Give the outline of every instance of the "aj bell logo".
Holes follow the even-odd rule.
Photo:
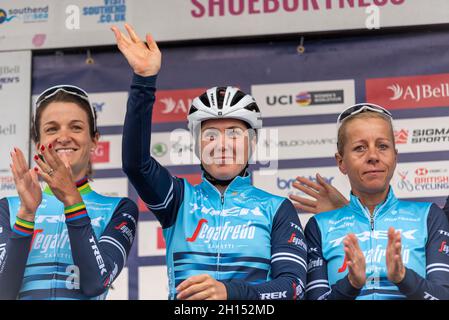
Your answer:
[[[441,83],[438,85],[434,86],[426,84],[424,85],[409,86],[403,87],[398,84],[394,84],[387,87],[387,89],[392,91],[392,95],[390,98],[391,101],[404,100],[414,100],[416,103],[424,99],[440,98],[444,98],[449,97],[449,83]]]
[[[180,99],[176,100],[170,97],[171,98],[164,98],[159,100],[164,104],[165,108],[162,112],[163,114],[180,113],[184,114],[187,113],[188,108],[192,103],[192,99],[187,99],[187,103],[185,103],[183,99]]]

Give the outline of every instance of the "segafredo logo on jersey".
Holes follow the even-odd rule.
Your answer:
[[[70,243],[68,233],[66,229],[59,234],[44,234],[42,229],[35,229],[34,232],[31,245],[31,249],[37,251],[41,254],[46,254],[55,249],[69,249]]]
[[[367,100],[371,102],[383,105],[390,109],[414,108],[423,107],[435,107],[446,106],[449,101],[449,74],[435,74],[434,75],[418,76],[393,78],[373,79],[366,80],[366,90]]]
[[[260,210],[259,207],[255,207],[254,209],[235,207],[230,208],[221,210],[219,210],[212,208],[208,208],[204,206],[200,207],[197,203],[189,203],[192,208],[189,213],[197,213],[198,211],[203,215],[220,216],[227,217],[246,216],[250,215],[259,216],[263,216],[263,214]]]
[[[131,244],[133,243],[134,239],[134,234],[132,230],[127,226],[128,222],[123,222],[113,228],[116,230],[119,230],[122,234],[125,239]]]
[[[252,225],[252,221],[249,221],[245,224],[233,225],[228,221],[224,223],[224,225],[216,227],[208,225],[208,220],[202,218],[198,223],[192,235],[186,238],[186,242],[194,242],[198,240],[203,240],[204,243],[209,243],[213,240],[216,241],[241,240],[254,239],[256,230],[256,227]]]
[[[375,230],[371,232],[369,231],[365,231],[361,233],[356,234],[356,236],[359,242],[364,242],[368,241],[372,238],[378,240],[388,240],[388,230]],[[404,239],[411,240],[415,240],[417,239],[413,236],[418,230],[419,229],[415,229],[406,231],[400,229],[396,229],[401,233],[401,237]],[[343,241],[346,237],[346,235],[331,241],[330,240],[330,244],[332,244],[332,247],[336,247],[342,244]]]
[[[207,88],[192,88],[194,89],[172,90],[162,90],[157,92],[156,99],[153,110],[153,123],[174,122],[185,122],[187,117],[188,112],[194,98],[202,94]]]
[[[376,248],[374,248],[364,251],[363,252],[364,257],[367,265],[374,263],[379,264],[385,259],[386,255],[386,249],[382,246],[377,244]],[[403,248],[401,254],[402,252],[402,262],[406,265],[409,263],[410,259],[410,249],[404,248]],[[345,256],[342,266],[338,269],[338,273],[346,272],[347,268],[347,260]]]

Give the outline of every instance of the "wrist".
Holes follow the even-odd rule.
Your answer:
[[[351,286],[355,289],[360,290],[363,286],[363,284],[361,285],[356,282],[350,274],[348,274],[348,279]]]
[[[17,217],[23,220],[34,223],[35,217],[35,210],[30,210],[20,207],[16,216]]]
[[[77,194],[71,195],[66,197],[63,202],[65,208],[68,207],[78,204],[82,202],[83,202],[81,195],[80,195],[78,191]]]
[[[34,232],[34,228],[35,224],[34,221],[29,221],[19,218],[21,217],[16,216],[16,221],[13,227],[13,231],[17,234],[25,237],[32,236]]]
[[[87,213],[86,207],[83,201],[80,202],[69,206],[65,206],[64,211],[66,222],[69,222],[77,220],[88,216]]]

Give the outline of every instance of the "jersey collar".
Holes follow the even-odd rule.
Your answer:
[[[389,208],[390,208],[398,201],[395,195],[391,186],[390,185],[389,190],[389,191],[385,200],[385,201],[377,205],[374,210],[373,215],[374,217],[378,217],[383,214],[387,212]],[[370,216],[369,215],[369,211],[360,201],[360,199],[351,192],[350,197],[350,201],[349,206],[352,210],[362,214]]]
[[[77,188],[81,195],[85,195],[91,192],[92,192],[92,190],[89,184],[88,179],[89,178],[85,177],[80,180],[76,182],[76,184]],[[49,195],[53,195],[53,193],[51,189],[47,184],[43,192]]]

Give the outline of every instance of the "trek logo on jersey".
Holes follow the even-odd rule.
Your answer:
[[[101,275],[102,275],[107,272],[104,261],[102,257],[98,247],[95,241],[95,239],[93,235],[89,240],[89,241],[91,244],[91,249],[92,249],[98,265]]]
[[[374,79],[368,79],[366,82],[366,91],[367,101],[381,105],[388,106],[389,109],[419,108],[422,107],[437,107],[446,106],[449,99],[449,74],[436,74],[432,75],[390,78]]]
[[[59,215],[40,215],[36,216],[35,221],[36,224],[46,223],[50,224],[59,223],[64,223],[65,221],[65,216],[66,215],[63,214]],[[91,218],[91,222],[92,226],[96,227],[100,227],[100,222],[105,219],[101,216],[96,218]]]
[[[442,229],[438,230],[438,231],[440,235],[445,235],[443,236],[449,237],[449,232],[444,230],[440,230]]]
[[[137,226],[137,223],[134,217],[131,215],[127,213],[122,213],[122,216],[127,219],[128,219],[133,222],[134,226]]]
[[[449,246],[448,246],[446,241],[443,241],[441,244],[439,249],[438,252],[443,253],[447,255],[449,255]]]
[[[115,227],[114,228],[115,230],[119,230],[127,241],[131,244],[133,243],[134,239],[134,235],[132,230],[127,226],[128,222],[123,222]]]
[[[0,266],[2,265],[4,260],[6,256],[6,244],[0,244]]]
[[[371,233],[370,231],[366,231],[358,234],[356,234],[358,241],[363,242],[369,241],[372,238],[378,240],[387,240],[388,238],[388,230],[376,230]],[[414,234],[419,230],[415,229],[406,231],[399,229],[396,231],[400,231],[401,235],[402,238],[410,240],[417,240],[415,239]],[[332,243],[332,247],[336,247],[340,245],[346,237],[346,235],[331,241],[330,242],[331,245]]]
[[[206,243],[210,243],[212,240],[217,241],[238,240],[250,239],[254,239],[256,227],[252,225],[252,221],[248,221],[246,224],[240,225],[231,226],[229,221],[222,226],[216,227],[208,226],[208,220],[202,218],[198,223],[191,237],[186,238],[186,242],[194,242],[198,239],[202,240]]]
[[[307,250],[307,246],[303,239],[300,238],[296,236],[296,233],[292,233],[288,241],[289,244],[293,244],[304,249],[306,252]]]
[[[191,207],[190,213],[196,213],[199,209],[201,214],[205,215],[229,217],[246,216],[250,214],[254,215],[255,216],[263,216],[263,214],[258,207],[254,208],[254,209],[235,207],[227,209],[219,210],[212,208],[208,208],[204,206],[200,208],[197,203],[190,203]]]
[[[283,292],[278,292],[264,293],[260,294],[261,301],[262,300],[270,300],[283,299],[287,299],[287,291],[281,291]]]
[[[299,226],[296,224],[292,222],[290,222],[290,226],[295,229],[299,231],[302,235],[303,233],[303,229]]]

